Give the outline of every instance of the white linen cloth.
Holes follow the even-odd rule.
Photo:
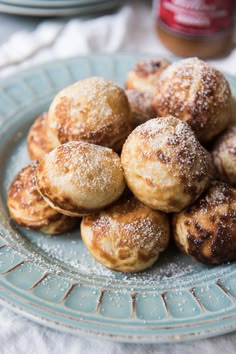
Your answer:
[[[44,20],[32,34],[25,31],[14,34],[5,44],[0,47],[0,78],[26,67],[55,58],[61,58],[101,51],[106,52],[124,51],[154,53],[165,56],[169,54],[156,37],[153,26],[150,1],[128,1],[117,13],[90,19],[58,19]],[[190,353],[195,353],[213,354],[217,353],[232,354],[236,352],[236,332],[213,338],[184,343],[170,344],[131,344],[117,343],[85,337],[75,336],[57,331],[37,324],[18,315],[0,306],[0,354],[74,354],[78,353],[89,354],[119,354],[134,353],[138,354],[165,353],[181,354]],[[236,75],[236,49],[225,59],[210,61],[216,66]]]

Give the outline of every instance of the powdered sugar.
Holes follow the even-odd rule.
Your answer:
[[[153,103],[157,111],[161,116],[165,116],[171,114],[188,123],[192,128],[201,142],[208,141],[224,129],[229,121],[231,114],[230,108],[231,94],[230,88],[228,82],[220,72],[213,67],[202,61],[196,58],[189,58],[174,63],[167,68],[161,76],[161,80],[153,96]]]
[[[85,248],[81,240],[78,232],[75,232],[62,239],[59,237],[53,237],[49,238],[39,235],[32,240],[33,244],[45,253],[50,259],[54,259],[60,262],[68,269],[68,273],[75,272],[89,278],[92,283],[94,277],[98,277],[103,279],[105,284],[108,284],[117,280],[121,280],[129,285],[146,284],[155,286],[163,280],[170,279],[182,278],[183,276],[190,275],[194,272],[196,265],[188,259],[183,261],[176,250],[170,250],[161,256],[159,261],[151,268],[143,272],[130,274],[114,272],[106,268],[94,260]]]
[[[119,197],[125,188],[125,184],[119,156],[110,149],[80,141],[76,142],[72,141],[62,145],[52,151],[41,160],[36,171],[37,184],[42,194],[53,202],[57,206],[67,211],[73,211],[75,216],[80,214],[80,209],[89,210],[99,209],[108,205]]]

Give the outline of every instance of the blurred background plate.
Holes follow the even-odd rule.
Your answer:
[[[11,5],[21,6],[36,7],[46,8],[49,7],[61,7],[76,6],[80,7],[81,6],[83,7],[89,5],[94,5],[92,6],[108,3],[112,4],[113,3],[117,3],[118,1],[114,0],[67,0],[69,1],[63,0],[3,0],[1,1],[0,1],[2,4]],[[119,1],[120,3],[122,0]]]
[[[29,6],[23,5],[14,5],[9,4],[5,1],[0,1],[0,12],[12,14],[34,16],[62,16],[79,15],[84,16],[108,11],[112,10],[116,8],[121,4],[121,0],[114,0],[112,1],[108,0],[104,0],[99,2],[91,2],[87,4],[81,4],[74,2],[69,6],[67,2],[65,3],[61,3],[60,6],[32,6],[32,2]]]

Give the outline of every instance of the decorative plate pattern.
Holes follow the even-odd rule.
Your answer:
[[[236,271],[235,262],[216,267],[200,265],[179,253],[173,244],[152,269],[139,274],[130,274],[116,273],[106,269],[94,261],[87,252],[80,238],[79,231],[59,236],[50,237],[18,227],[9,217],[6,202],[7,188],[16,173],[29,162],[26,147],[26,138],[27,132],[34,119],[47,108],[54,95],[62,88],[75,81],[93,75],[106,77],[123,86],[127,72],[143,55],[115,54],[117,55],[94,55],[51,62],[15,75],[0,83],[0,178],[1,182],[0,191],[0,302],[27,317],[51,327],[77,334],[86,334],[113,340],[129,342],[165,342],[180,341],[212,336],[236,330]],[[227,75],[233,91],[236,95],[236,80]]]

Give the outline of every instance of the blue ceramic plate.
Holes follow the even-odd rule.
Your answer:
[[[29,128],[36,117],[47,109],[54,95],[62,88],[77,80],[94,75],[106,77],[123,86],[127,72],[143,55],[96,55],[51,62],[15,75],[6,79],[0,85],[0,204],[0,303],[33,320],[51,327],[76,334],[91,335],[113,340],[129,342],[172,342],[212,336],[236,330],[236,271],[235,262],[216,267],[209,267],[198,264],[179,252],[172,245],[152,269],[142,273],[129,275],[110,271],[104,268],[91,258],[81,241],[79,231],[55,237],[50,237],[18,227],[9,217],[6,202],[7,189],[15,174],[29,162],[26,147],[26,136]],[[228,75],[233,92],[236,94],[236,80]]]

